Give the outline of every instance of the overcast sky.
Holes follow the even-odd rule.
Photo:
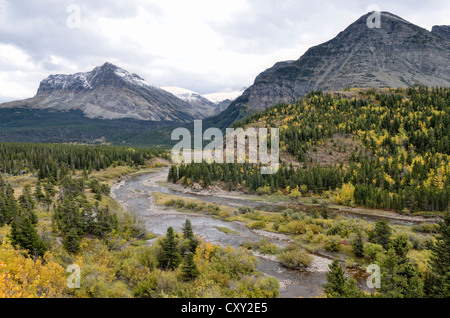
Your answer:
[[[353,22],[368,11],[370,5],[375,4],[383,11],[388,11],[429,30],[434,25],[450,24],[450,0],[425,1],[413,0],[364,1],[350,0],[331,1],[319,0],[158,0],[110,0],[106,1],[78,0],[0,0],[0,102],[30,97],[34,96],[41,80],[51,74],[66,74],[88,71],[108,61],[140,75],[152,84],[159,86],[180,86],[203,94],[239,90],[252,84],[257,75],[278,61],[298,59],[308,48],[331,39]]]

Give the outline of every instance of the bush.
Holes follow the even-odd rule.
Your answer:
[[[230,217],[231,215],[230,213],[226,211],[223,211],[219,213],[219,217],[222,219],[224,219]]]
[[[437,233],[436,226],[435,224],[429,223],[424,223],[420,224],[414,225],[412,227],[412,231],[420,233],[435,234]]]
[[[276,232],[277,231],[280,229],[280,224],[277,222],[273,224],[273,228]]]
[[[283,211],[281,215],[282,215],[282,217],[287,219],[288,217],[289,219],[294,212],[292,209],[287,209]]]
[[[315,234],[319,234],[323,232],[323,228],[319,225],[315,224],[310,224],[306,227],[310,230]]]
[[[265,238],[261,241],[261,244],[259,250],[261,254],[268,255],[274,255],[278,253],[278,249],[277,245],[272,243],[268,243]]]
[[[305,236],[305,240],[309,242],[313,242],[314,238],[314,234],[309,228],[306,232]]]
[[[236,249],[231,247],[227,247],[226,249],[221,248],[217,248],[211,263],[211,268],[221,273],[229,275],[233,279],[237,279],[245,275],[249,275],[255,272],[258,261],[250,252],[243,248]]]
[[[266,187],[261,187],[256,190],[256,193],[259,195],[270,195],[272,192],[270,187],[268,186],[264,186]]]
[[[371,261],[375,261],[377,258],[377,256],[378,254],[383,252],[383,246],[378,244],[371,243],[368,243],[364,244],[364,253],[368,255],[370,257]]]
[[[290,268],[299,269],[309,266],[312,262],[313,258],[309,253],[299,247],[289,247],[280,253],[278,257],[281,264],[286,267]]]
[[[295,212],[297,213],[292,213],[290,216],[292,220],[303,220],[308,217],[307,216],[305,212]]]
[[[288,197],[294,200],[296,200],[301,197],[302,197],[302,193],[301,192],[297,190],[293,190],[288,196],[290,196]]]
[[[331,252],[337,252],[340,250],[341,246],[341,237],[337,235],[333,235],[335,236],[329,236],[326,240],[325,246],[325,250]]]
[[[306,226],[304,222],[296,220],[297,221],[292,221],[287,224],[287,230],[289,233],[298,234],[304,234],[306,231]]]
[[[262,221],[258,221],[248,226],[251,229],[256,230],[265,228],[267,224],[265,223],[267,222]]]
[[[242,206],[238,208],[238,212],[241,214],[251,213],[255,212],[253,211],[255,210],[250,207],[244,206]]]
[[[158,265],[156,255],[152,247],[148,246],[144,246],[138,251],[137,255],[137,259],[140,264],[145,267],[151,270],[155,270],[153,269]]]

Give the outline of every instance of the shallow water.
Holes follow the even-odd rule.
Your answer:
[[[264,237],[262,232],[256,233],[248,229],[245,225],[235,222],[229,222],[205,216],[167,211],[160,207],[155,206],[151,193],[158,192],[193,198],[206,202],[238,207],[243,205],[253,207],[261,210],[270,211],[277,206],[269,204],[265,205],[260,203],[237,199],[232,199],[206,195],[200,195],[178,192],[157,184],[155,180],[167,175],[167,171],[137,176],[124,181],[112,187],[112,195],[126,208],[140,215],[145,222],[147,230],[159,235],[165,235],[168,227],[173,227],[177,232],[182,232],[182,226],[187,218],[191,220],[195,234],[212,243],[224,246],[228,244],[234,247],[240,247],[244,241],[259,241]],[[314,266],[308,271],[301,271],[284,268],[279,262],[259,257],[258,269],[266,274],[277,278],[280,282],[280,296],[285,298],[304,297],[317,297],[323,290],[322,286],[326,281],[326,269],[331,260],[315,255],[314,263],[320,266]],[[238,233],[236,234],[227,234],[214,227],[226,227]],[[358,284],[362,285],[366,282],[363,277],[357,277]],[[281,243],[270,238],[266,238],[270,242]]]

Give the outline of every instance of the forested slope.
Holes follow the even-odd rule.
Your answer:
[[[254,192],[274,193],[278,191],[287,194],[297,191],[304,195],[317,195],[335,199],[337,203],[375,208],[415,211],[444,211],[448,208],[450,197],[450,88],[418,88],[402,89],[380,89],[352,90],[336,93],[312,92],[305,97],[290,105],[279,104],[236,123],[234,127],[265,127],[280,128],[280,148],[301,164],[295,165],[284,163],[276,175],[260,175],[258,165],[206,164],[194,164],[172,168],[169,176],[174,182],[182,178],[184,183],[202,182],[205,187],[215,181],[225,182],[229,187],[242,187]]]

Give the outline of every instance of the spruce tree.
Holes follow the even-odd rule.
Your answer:
[[[25,185],[23,188],[22,193],[19,197],[18,201],[19,201],[20,205],[28,218],[29,218],[33,225],[35,225],[38,223],[38,219],[37,215],[34,210],[35,206],[35,203],[32,197],[30,185]]]
[[[158,259],[160,267],[167,270],[174,270],[180,265],[181,261],[181,255],[178,246],[178,235],[174,231],[172,227],[168,227],[166,236],[160,241],[160,252],[158,256]]]
[[[11,225],[11,232],[9,236],[11,241],[14,246],[19,246],[24,249],[28,251],[30,255],[43,257],[46,251],[47,251],[47,247],[44,242],[40,238],[36,230],[29,218],[28,218],[21,212],[20,215],[16,216]]]
[[[437,297],[450,298],[450,211],[447,211],[444,216],[444,221],[439,223],[437,230],[438,233],[436,237],[437,241],[431,248],[432,255],[431,257],[430,266],[425,281],[425,289],[428,297]]]
[[[392,231],[387,220],[383,219],[376,222],[375,227],[373,231],[369,232],[369,241],[372,243],[379,244],[383,246],[383,248],[387,250],[389,245],[391,241],[391,235]]]
[[[200,273],[195,263],[194,259],[194,255],[193,253],[189,253],[185,258],[183,262],[182,267],[181,280],[186,281],[191,281],[195,279],[199,276]]]
[[[75,254],[79,252],[80,248],[80,238],[76,229],[71,229],[68,234],[67,234],[63,240],[63,245],[66,249],[69,252]]]
[[[330,271],[326,273],[327,283],[323,285],[324,291],[328,298],[359,298],[363,296],[363,294],[356,284],[356,281],[351,277],[348,281],[345,275],[345,273],[338,259],[336,259],[329,265]]]
[[[33,195],[36,200],[36,201],[40,202],[44,202],[43,201],[45,197],[44,192],[43,194],[42,187],[40,181],[38,181],[36,185],[35,191]]]
[[[420,280],[420,274],[416,265],[416,264],[411,263],[407,256],[409,250],[407,238],[400,236],[393,241],[390,248],[381,260],[380,264],[381,274],[381,287],[379,291],[382,297],[389,298],[416,298],[423,297],[423,286]]]
[[[195,238],[191,221],[188,219],[187,218],[183,226],[183,235],[185,239],[189,240],[189,242],[188,247],[189,245],[189,250],[191,253],[195,253],[195,251],[199,243],[197,239]]]
[[[364,244],[363,237],[360,231],[359,230],[356,237],[352,242],[353,254],[357,257],[364,257]]]

